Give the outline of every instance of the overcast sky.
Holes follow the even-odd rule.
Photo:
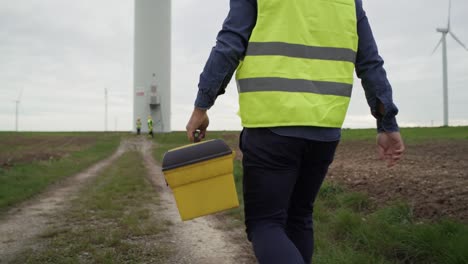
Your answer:
[[[134,2],[130,0],[82,0],[78,1],[60,0],[29,0],[7,1],[0,0],[0,130],[13,130],[15,126],[15,102],[20,90],[24,89],[20,106],[20,130],[58,130],[62,131],[81,130],[104,130],[104,88],[109,88],[109,129],[130,130],[132,121],[133,41]],[[441,49],[431,56],[432,51],[442,35],[434,30],[447,24],[448,0],[388,0],[370,1],[362,0],[370,21],[394,92],[394,99],[400,110],[398,120],[401,126],[437,126],[442,124],[442,69]],[[172,4],[172,130],[183,130],[191,112],[197,89],[198,78],[229,8],[229,0],[174,0]],[[468,53],[448,36],[449,86],[449,116],[451,125],[468,125]],[[235,85],[232,81],[225,95],[221,96],[209,112],[212,130],[240,129],[240,121],[237,115],[237,93]],[[359,80],[356,80],[345,127],[374,127],[374,121],[370,114]],[[468,46],[468,0],[453,0],[451,28],[458,38]]]

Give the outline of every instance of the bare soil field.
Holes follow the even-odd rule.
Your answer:
[[[448,140],[428,141],[406,144],[406,152],[400,163],[393,168],[387,168],[383,162],[377,159],[375,143],[367,140],[342,141],[338,148],[326,180],[342,184],[350,190],[367,193],[377,206],[383,206],[393,201],[400,200],[406,201],[412,206],[416,217],[421,218],[435,220],[443,218],[450,218],[459,220],[463,222],[468,222],[468,140]],[[236,151],[238,160],[243,158],[238,147],[238,135],[227,134],[222,136]]]
[[[79,151],[88,147],[96,142],[96,136],[84,135],[80,136],[74,135],[73,136],[67,135],[60,136],[52,134],[46,135],[37,134],[39,135],[14,135],[0,137],[0,167],[7,168],[14,166],[15,164],[28,163],[36,161],[55,159],[59,159],[66,156],[72,152]]]
[[[383,163],[376,158],[375,143],[367,141],[350,141],[340,143],[335,158],[328,175],[328,180],[341,183],[353,190],[366,192],[379,206],[400,199],[408,202],[414,209],[414,214],[418,217],[435,220],[448,217],[466,222],[468,221],[468,141],[462,140],[455,141],[436,141],[414,144],[408,144],[405,155],[399,164],[393,168],[388,169]]]

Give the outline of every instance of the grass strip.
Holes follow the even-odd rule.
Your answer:
[[[429,140],[468,140],[468,126],[461,126],[459,127],[433,127],[399,128],[402,136],[406,143],[418,143],[423,142]],[[342,129],[342,141],[357,140],[369,140],[374,141],[376,137],[376,129]]]
[[[20,254],[13,263],[167,263],[167,259],[171,254],[169,243],[170,236],[167,231],[171,223],[160,218],[157,214],[159,201],[156,193],[145,177],[146,173],[140,153],[136,152],[128,152],[106,170],[96,179],[88,185],[72,203],[71,208],[58,217],[55,225],[42,235],[40,241],[42,245],[28,250]]]
[[[419,263],[423,264],[434,263],[457,264],[468,263],[468,252],[465,247],[468,243],[468,226],[449,220],[445,220],[434,223],[422,221],[413,217],[411,207],[404,202],[396,201],[390,206],[379,209],[367,198],[365,194],[346,191],[337,185],[326,182],[321,190],[315,206],[314,218],[316,245],[316,251],[314,263],[322,264],[327,263],[341,264],[368,263]]]

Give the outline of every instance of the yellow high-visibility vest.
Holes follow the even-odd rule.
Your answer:
[[[258,0],[257,21],[249,41],[245,57],[237,69],[236,78],[239,92],[240,116],[244,127],[308,126],[331,127],[341,127],[345,117],[349,103],[353,84],[353,77],[358,41],[355,0],[329,0],[325,1],[311,0]]]
[[[153,120],[152,119],[148,119],[147,124],[148,124],[148,128],[149,130],[153,130]]]

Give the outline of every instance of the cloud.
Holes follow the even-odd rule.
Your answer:
[[[110,115],[121,115],[121,129],[129,129],[131,112],[132,60],[132,9],[132,1],[120,2],[119,6],[113,6],[113,1],[83,1],[75,2],[51,0],[46,2],[29,0],[17,2],[2,2],[0,10],[0,55],[3,59],[0,63],[1,104],[0,109],[2,113],[11,107],[6,102],[16,98],[19,89],[24,89],[20,110],[21,130],[98,130],[103,128],[104,88],[108,88],[110,92]],[[6,130],[14,128],[10,122],[1,120],[0,129]]]

